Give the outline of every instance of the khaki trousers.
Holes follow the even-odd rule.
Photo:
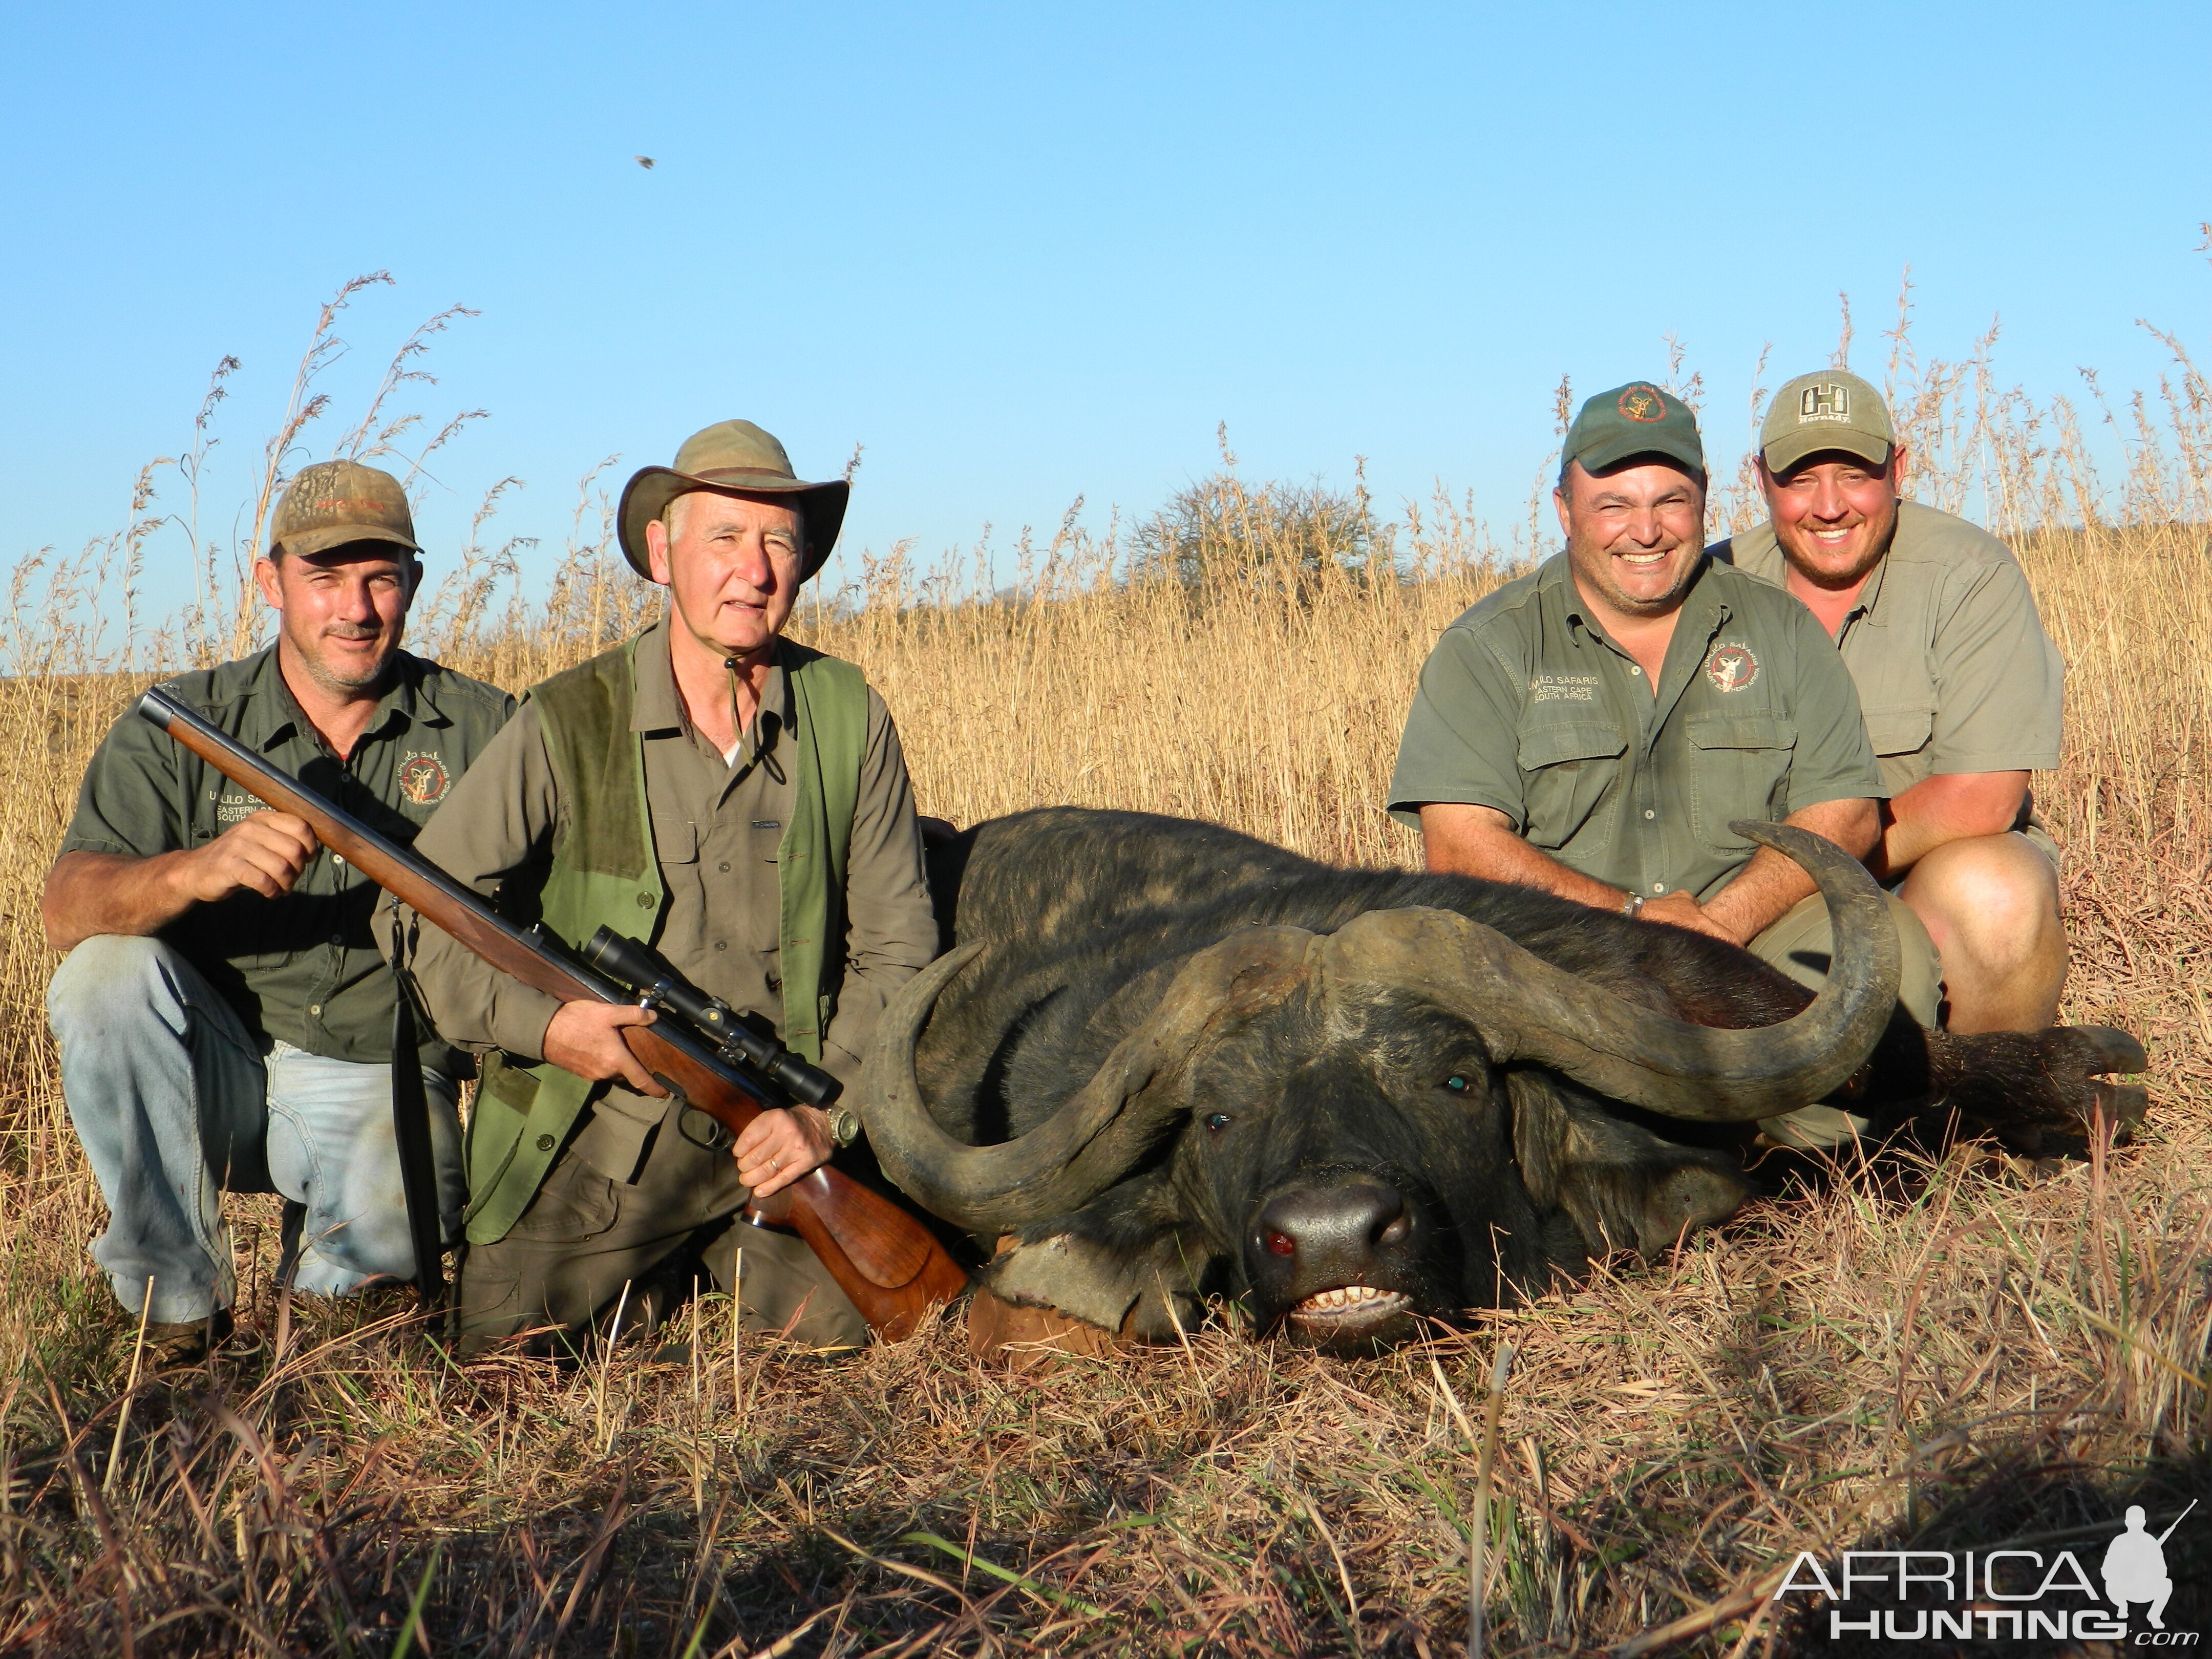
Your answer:
[[[1824,985],[1832,963],[1832,934],[1825,902],[1817,892],[1799,902],[1748,944],[1751,952],[1816,992]],[[1936,948],[1917,915],[1894,892],[1885,894],[1902,948],[1903,967],[1898,1000],[1924,1028],[1934,1029],[1938,1024],[1942,993],[1942,965]],[[1869,1120],[1830,1107],[1815,1105],[1759,1122],[1767,1137],[1785,1146],[1816,1151],[1849,1141],[1869,1127]]]
[[[611,1317],[629,1291],[624,1329],[651,1323],[678,1302],[695,1275],[737,1297],[744,1328],[787,1334],[797,1341],[824,1349],[862,1346],[870,1337],[866,1323],[805,1243],[794,1236],[748,1224],[740,1217],[750,1194],[739,1182],[727,1134],[711,1120],[672,1101],[625,1181],[597,1168],[589,1125],[562,1151],[532,1201],[503,1238],[469,1249],[459,1278],[459,1349],[471,1357],[526,1331],[556,1330],[532,1344],[533,1350],[579,1352],[592,1322]]]

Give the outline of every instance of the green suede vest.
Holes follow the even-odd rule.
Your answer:
[[[536,686],[526,697],[536,704],[559,795],[568,809],[568,830],[555,848],[538,899],[540,920],[565,943],[579,946],[600,927],[657,941],[667,896],[653,850],[641,741],[631,729],[635,639]],[[792,685],[793,728],[785,737],[794,774],[795,801],[779,846],[780,948],[784,1001],[781,1040],[806,1060],[818,1063],[842,965],[828,946],[842,935],[842,894],[866,739],[868,694],[858,667],[785,641],[779,648]],[[496,1052],[486,1060],[467,1136],[471,1199],[465,1231],[471,1243],[501,1239],[531,1202],[590,1096],[601,1086],[549,1064],[528,1065]]]

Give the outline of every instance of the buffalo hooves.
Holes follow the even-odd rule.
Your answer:
[[[1028,1373],[1057,1365],[1065,1356],[1100,1357],[1113,1354],[1116,1345],[1110,1332],[1049,1309],[1013,1304],[978,1285],[970,1297],[968,1317],[968,1343],[970,1353],[981,1361]]]
[[[2112,1028],[2092,1026],[2075,1028],[2091,1049],[2092,1061],[2084,1068],[2092,1073],[2139,1073],[2147,1068],[2147,1055],[2140,1042],[2130,1033]]]
[[[2143,1086],[2098,1082],[2093,1085],[2098,1113],[2107,1121],[2124,1132],[2141,1123],[2148,1113],[2148,1093]]]

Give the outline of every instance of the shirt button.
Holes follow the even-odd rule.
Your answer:
[[[1656,818],[1656,811],[1647,808],[1642,814],[1646,820],[1650,820]]]
[[[323,1011],[322,1004],[310,1005],[309,1012],[312,1018],[319,1018]]]
[[[718,865],[719,872],[726,873],[731,870],[731,865],[726,860]]]
[[[554,1137],[550,1133],[538,1136],[536,1142],[537,1150],[543,1152],[551,1151],[556,1144]]]
[[[342,947],[343,943],[343,935],[334,933],[330,938],[329,943],[334,947]]]
[[[1632,676],[1641,677],[1643,672],[1639,665],[1632,665],[1630,672]]]
[[[726,944],[723,941],[716,941],[714,945],[714,949],[719,952],[726,951]]]
[[[1663,894],[1666,890],[1664,883],[1656,883],[1652,890],[1655,894]]]
[[[637,895],[636,902],[641,908],[652,908],[654,902],[651,895],[646,892],[641,892]]]

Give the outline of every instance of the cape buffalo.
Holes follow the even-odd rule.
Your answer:
[[[2097,1027],[1970,1037],[1923,1030],[1896,1005],[1899,950],[1880,892],[1856,860],[1803,830],[1737,823],[1737,832],[1786,853],[1815,877],[1835,924],[1833,971],[1818,998],[1747,953],[1688,931],[1607,915],[1535,890],[1460,877],[1328,867],[1214,825],[1133,813],[1048,808],[981,824],[933,854],[932,872],[951,948],[886,1009],[864,1088],[869,1138],[886,1172],[924,1207],[985,1239],[1014,1235],[981,1277],[997,1296],[1140,1339],[1165,1340],[1216,1296],[1241,1301],[1257,1329],[1363,1348],[1547,1284],[1617,1248],[1651,1252],[1729,1214],[1753,1192],[1740,1155],[1754,1121],[1828,1097],[1890,1129],[1915,1118],[1989,1133],[2029,1152],[2142,1111],[2142,1091],[2095,1081],[2095,1073],[2141,1069],[2142,1049],[2125,1034]]]

